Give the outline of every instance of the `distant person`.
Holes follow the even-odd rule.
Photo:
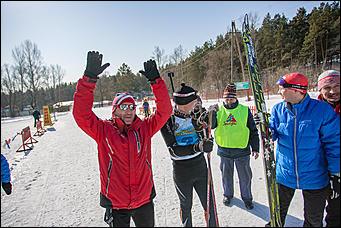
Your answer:
[[[254,208],[251,189],[252,171],[250,165],[250,155],[254,156],[256,160],[259,156],[259,138],[258,131],[251,112],[249,108],[239,103],[236,92],[236,87],[234,83],[228,83],[225,89],[223,96],[224,101],[222,106],[219,109],[219,111],[213,111],[212,120],[212,129],[216,128],[215,133],[215,140],[218,146],[217,152],[220,157],[220,167],[222,175],[222,181],[224,193],[223,202],[225,206],[229,205],[234,195],[234,164],[238,174],[241,197],[244,203],[246,208],[250,210]]]
[[[191,212],[193,201],[193,190],[195,190],[200,200],[201,205],[205,211],[205,218],[207,214],[208,172],[207,164],[203,153],[210,153],[213,148],[213,138],[205,138],[205,133],[208,134],[207,124],[204,129],[203,123],[199,124],[196,118],[191,118],[191,113],[197,104],[198,100],[197,92],[193,88],[182,83],[180,89],[172,95],[175,103],[175,107],[173,113],[161,130],[161,133],[169,151],[173,167],[173,179],[175,187],[180,203],[180,217],[183,227],[192,227],[192,216]],[[209,226],[217,226],[214,213],[212,197],[210,197]],[[212,196],[212,191],[210,194]]]
[[[36,123],[40,120],[41,115],[37,107],[35,107],[33,112],[32,115],[34,118],[34,127],[36,127]]]
[[[320,75],[318,79],[318,89],[320,93],[318,99],[326,102],[331,105],[335,112],[340,116],[340,72],[333,70],[327,70]],[[326,214],[325,219],[327,227],[340,227],[340,199],[339,194],[335,194],[335,192],[339,192],[340,186],[340,175],[335,175],[332,177],[329,172],[330,184],[330,194],[327,199]],[[336,181],[332,179],[336,179]]]
[[[304,221],[303,226],[323,227],[323,215],[326,201],[330,192],[329,183],[330,179],[328,174],[330,174],[333,185],[338,185],[334,182],[340,179],[336,178],[340,174],[340,118],[334,111],[330,105],[325,102],[310,98],[307,92],[308,86],[308,81],[306,77],[299,73],[291,73],[284,76],[277,81],[279,88],[278,92],[282,97],[283,101],[275,105],[272,109],[271,115],[269,119],[270,127],[273,132],[273,139],[277,141],[276,160],[276,175],[278,184],[280,207],[280,217],[283,227],[289,206],[293,198],[296,189],[302,189],[304,204]],[[334,189],[335,194],[340,194],[339,189]],[[266,226],[270,226],[269,222]]]
[[[147,98],[144,98],[143,106],[145,117],[149,117],[150,113],[150,109],[149,104]]]
[[[92,110],[92,106],[94,98],[94,92],[98,76],[111,64],[107,63],[102,66],[102,54],[94,51],[88,51],[87,64],[86,69],[82,78],[78,80],[74,96],[73,115],[78,126],[87,134],[96,141],[98,148],[98,155],[101,185],[100,194],[100,205],[106,209],[104,220],[108,223],[110,227],[129,227],[131,217],[137,227],[141,226],[154,227],[154,206],[153,199],[156,195],[153,178],[151,154],[151,139],[154,134],[158,132],[168,119],[172,112],[172,107],[167,88],[157,69],[155,61],[151,60],[144,62],[144,71],[140,71],[149,81],[153,92],[156,98],[156,112],[152,117],[141,120],[136,114],[136,106],[135,101],[129,93],[121,93],[116,95],[113,101],[112,116],[111,120],[103,120],[97,117]]]
[[[7,195],[10,195],[12,191],[11,176],[8,162],[6,158],[5,158],[3,154],[1,154],[1,184],[3,189]]]

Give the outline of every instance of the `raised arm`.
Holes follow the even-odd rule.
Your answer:
[[[94,91],[99,74],[103,72],[103,71],[111,64],[107,63],[102,66],[102,55],[94,51],[88,52],[86,69],[83,78],[79,79],[76,87],[76,91],[74,95],[73,115],[77,124],[84,132],[97,141],[99,137],[99,130],[102,123],[98,117],[93,113],[92,108],[94,97]]]
[[[149,60],[146,62],[144,62],[144,71],[138,71],[147,78],[150,83],[153,93],[155,97],[156,109],[155,113],[152,117],[146,118],[147,124],[149,124],[150,134],[152,137],[156,132],[160,130],[170,116],[172,112],[172,108],[170,99],[167,88],[163,79],[161,78],[154,60]]]

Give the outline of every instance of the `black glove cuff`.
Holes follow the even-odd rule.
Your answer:
[[[149,81],[151,85],[158,83],[154,80],[150,81]]]
[[[2,186],[7,195],[10,195],[12,191],[12,186],[10,182],[6,183],[4,182],[3,181]]]
[[[155,81],[159,78],[161,77],[158,75],[155,77],[153,77],[149,79],[147,79],[151,82]]]
[[[201,152],[199,148],[199,143],[197,143],[193,145],[193,149],[194,153],[193,154],[200,152]]]
[[[84,76],[86,76],[93,79],[99,79],[99,77],[95,74],[89,71],[85,70],[84,72]]]

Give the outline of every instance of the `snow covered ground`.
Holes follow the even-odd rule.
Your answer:
[[[13,191],[11,195],[7,195],[1,189],[1,226],[85,226],[108,227],[103,219],[105,209],[99,206],[99,198],[100,182],[96,143],[77,126],[71,112],[56,113],[56,120],[53,126],[46,127],[47,131],[43,136],[33,136],[38,142],[31,151],[21,152],[16,152],[22,143],[20,134],[10,144],[11,149],[1,146],[1,153],[5,155],[9,163],[12,177]],[[255,207],[252,211],[246,209],[240,196],[238,177],[235,170],[234,183],[235,194],[230,206],[224,206],[221,173],[219,168],[220,160],[216,153],[217,149],[215,144],[211,157],[212,170],[219,222],[220,226],[232,226],[236,227],[263,226],[269,221],[269,214],[262,156],[256,160],[252,157],[251,166],[253,172],[252,189]],[[157,195],[155,199],[155,225],[159,227],[177,227],[181,226],[179,215],[179,202],[172,179],[172,167],[167,148],[159,131],[152,139],[152,161],[155,185]],[[3,146],[5,140],[12,138],[26,126],[30,126],[32,136],[37,131],[33,126],[33,117],[8,118],[1,121],[1,142]],[[303,200],[301,191],[297,190],[288,212],[285,226],[303,226]],[[192,213],[193,217],[193,226],[206,226],[202,209],[198,197],[194,194]],[[104,107],[92,109],[101,118],[106,119],[110,117],[111,107]],[[273,105],[281,101],[280,95],[272,95],[268,101],[266,96],[267,109],[270,111]],[[222,104],[222,99],[218,100],[203,100],[203,105],[207,107],[215,103]],[[249,106],[254,105],[254,101],[246,101],[246,98],[238,98],[241,103]],[[316,98],[317,93],[310,93],[311,97]],[[55,118],[51,113],[52,122]]]

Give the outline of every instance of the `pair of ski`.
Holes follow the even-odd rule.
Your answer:
[[[281,227],[280,210],[278,189],[276,177],[276,173],[274,153],[274,144],[272,134],[270,128],[268,116],[261,83],[259,71],[256,59],[250,32],[248,18],[247,13],[244,18],[244,22],[242,27],[243,39],[246,55],[250,79],[254,96],[255,104],[257,111],[258,116],[261,121],[259,125],[259,129],[261,134],[261,138],[263,151],[263,161],[266,180],[266,184],[268,196],[269,209],[270,213],[270,225],[273,227]]]

